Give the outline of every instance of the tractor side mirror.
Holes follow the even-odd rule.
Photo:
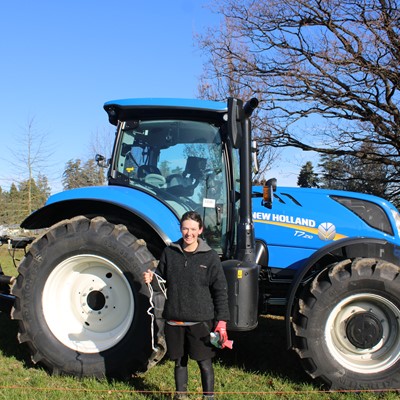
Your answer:
[[[104,168],[108,168],[110,164],[110,160],[107,160],[103,155],[97,154],[96,153],[95,160],[98,166]]]
[[[242,127],[241,123],[243,110],[243,103],[241,100],[234,98],[228,98],[228,134],[232,142],[234,148],[238,149],[241,145],[242,139]]]

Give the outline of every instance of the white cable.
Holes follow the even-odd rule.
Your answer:
[[[157,280],[159,286],[161,290],[164,295],[164,296],[167,300],[167,290],[165,286],[166,280],[165,280],[159,275],[155,273],[153,273]]]
[[[154,313],[150,312],[154,309],[153,297],[154,291],[150,282],[147,285],[149,289],[150,295],[149,299],[150,305],[150,306],[147,311],[147,314],[150,315],[151,319],[151,336],[152,350],[155,351],[159,350],[155,347],[154,342]],[[160,276],[155,273],[153,273],[153,277],[155,276],[157,280],[158,285],[160,288],[166,299],[167,299],[167,295],[165,285],[166,281]]]

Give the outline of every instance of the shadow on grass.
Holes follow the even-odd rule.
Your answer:
[[[19,344],[17,337],[18,331],[18,322],[11,319],[9,313],[2,311],[0,314],[0,350],[5,357],[13,357],[24,364],[25,367],[28,368],[35,367],[30,358],[28,351],[24,345]]]
[[[4,312],[0,312],[0,351],[4,357],[14,358],[23,364],[24,368],[38,368],[35,364],[32,363],[28,350],[24,345],[19,344],[17,337],[18,331],[18,322],[11,319],[8,313],[3,311]],[[147,400],[148,399],[153,400],[170,399],[170,396],[161,397],[157,392],[159,388],[144,381],[144,376],[138,375],[128,379],[119,379],[111,378],[106,380],[110,383],[114,381],[122,381],[130,384],[134,390],[139,392],[143,391]]]
[[[18,322],[11,319],[9,313],[3,310],[0,314],[0,351],[4,357],[14,358],[23,364],[24,368],[39,368],[31,361],[28,349],[23,344],[19,344],[17,337],[18,331]],[[119,381],[129,383],[132,388],[136,391],[143,392],[146,399],[153,400],[169,399],[172,397],[167,395],[161,397],[158,393],[159,388],[146,382],[145,381],[145,375],[136,375],[128,379],[119,379],[113,378],[107,379],[108,382]],[[163,364],[165,361],[161,361]]]
[[[261,316],[257,328],[248,332],[229,332],[229,338],[235,341],[233,350],[221,350],[218,354],[217,360],[222,364],[228,367],[233,366],[241,368],[246,371],[251,373],[268,375],[272,378],[278,377],[285,380],[289,380],[298,385],[308,383],[315,385],[314,381],[305,373],[296,354],[286,348],[285,323],[283,319]],[[0,311],[0,351],[7,357],[13,357],[24,364],[27,369],[35,366],[31,361],[27,349],[18,343],[17,337],[18,327],[17,321],[13,321],[6,313]],[[160,400],[160,394],[156,392],[159,388],[151,385],[145,380],[143,375],[140,374],[129,379],[129,384],[138,391],[143,391],[148,399]],[[164,358],[160,365],[168,359]],[[171,398],[166,395],[162,398]]]
[[[135,375],[131,377],[128,382],[133,389],[138,392],[142,392],[146,399],[152,400],[156,400],[171,399],[173,393],[169,393],[161,394],[160,391],[160,387],[150,383],[146,380],[145,373],[140,375]],[[164,359],[157,364],[154,368],[158,368],[169,359],[165,356]]]
[[[271,316],[261,316],[257,328],[251,331],[245,332],[229,332],[229,339],[234,340],[233,350],[221,350],[218,355],[218,360],[226,366],[236,366],[242,368],[246,371],[259,374],[262,373],[281,378],[290,380],[296,384],[309,383],[315,385],[315,382],[305,373],[298,357],[293,351],[287,349],[286,340],[285,321]]]

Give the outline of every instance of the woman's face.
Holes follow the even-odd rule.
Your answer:
[[[197,243],[198,236],[201,234],[203,229],[199,227],[199,223],[193,220],[189,219],[184,221],[183,221],[181,225],[181,231],[183,240],[185,245],[188,246],[192,246]]]

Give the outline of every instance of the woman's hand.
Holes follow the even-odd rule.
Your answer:
[[[220,343],[222,347],[223,348],[224,348],[224,344],[228,339],[228,337],[226,329],[226,322],[224,321],[219,321],[216,326],[215,331],[217,333],[219,333],[220,339]]]
[[[149,268],[147,271],[143,273],[143,277],[144,283],[148,284],[152,282],[154,274]]]

